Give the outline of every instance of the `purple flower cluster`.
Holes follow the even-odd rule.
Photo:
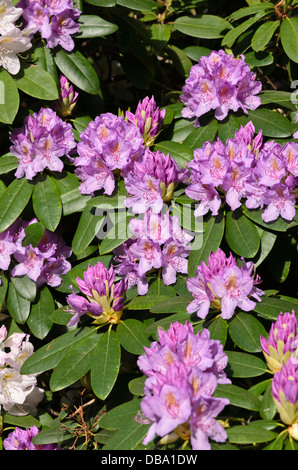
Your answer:
[[[144,142],[138,127],[128,122],[121,116],[118,117],[111,113],[105,113],[95,118],[80,135],[80,141],[77,146],[77,150],[79,155],[74,161],[76,168],[75,173],[82,181],[80,188],[81,194],[92,194],[97,190],[104,189],[105,194],[111,195],[115,187],[115,174],[122,172],[138,158],[144,151]]]
[[[11,153],[19,160],[19,164],[15,176],[21,179],[24,175],[30,181],[37,173],[41,172],[46,168],[55,171],[61,172],[64,165],[61,157],[65,156],[69,157],[69,153],[76,147],[71,124],[64,122],[52,109],[46,108],[41,108],[39,112],[28,116],[25,118],[23,127],[15,129],[9,137],[13,145],[10,148]]]
[[[283,363],[286,363],[289,358],[298,350],[298,320],[293,309],[291,314],[288,312],[279,314],[276,321],[272,323],[270,330],[268,340],[264,336],[260,336],[260,340],[263,353],[266,359],[267,364],[270,370],[274,373],[281,369]]]
[[[62,450],[57,444],[49,444],[35,445],[32,441],[33,439],[39,432],[38,428],[35,425],[30,428],[23,429],[16,427],[14,431],[10,433],[6,439],[4,439],[3,444],[5,450]]]
[[[187,257],[190,251],[189,242],[193,239],[193,235],[184,230],[180,226],[178,216],[170,216],[168,212],[164,214],[160,213],[155,213],[148,208],[143,219],[131,219],[129,223],[129,227],[132,237],[115,250],[115,260],[119,262],[115,272],[126,279],[128,283],[128,288],[137,285],[139,295],[145,295],[148,290],[148,281],[146,274],[155,269],[161,270],[164,285],[175,284],[177,272],[187,273],[188,262]]]
[[[82,315],[86,314],[93,318],[95,324],[103,324],[109,322],[114,324],[119,323],[123,310],[125,293],[127,289],[127,281],[123,279],[115,283],[115,273],[113,267],[107,268],[103,263],[99,262],[94,267],[89,265],[88,269],[83,274],[84,280],[77,278],[76,281],[79,289],[84,296],[73,293],[67,296],[67,302],[70,307],[69,312],[73,315],[68,324],[70,326],[77,324],[79,322]]]
[[[265,293],[254,285],[260,282],[259,277],[254,278],[253,274],[254,266],[252,262],[246,262],[242,257],[242,266],[239,267],[235,258],[231,254],[228,258],[220,248],[215,253],[211,252],[209,256],[208,263],[203,262],[197,268],[196,277],[192,277],[187,280],[187,287],[195,299],[188,305],[187,309],[188,313],[196,312],[198,317],[202,318],[206,317],[211,307],[219,311],[223,319],[230,319],[233,315],[237,307],[245,311],[249,311],[253,310],[256,304],[250,297],[258,301],[262,301],[260,297]]]
[[[72,35],[78,32],[80,26],[77,21],[81,14],[80,10],[74,8],[72,0],[20,0],[18,4],[19,7],[23,8],[23,18],[27,27],[32,29],[34,33],[39,32],[42,38],[46,40],[47,47],[52,49],[59,45],[67,51],[72,51],[74,47],[74,42],[72,38]]]
[[[144,140],[145,145],[149,146],[153,144],[161,129],[163,122],[165,116],[166,110],[160,110],[156,105],[153,95],[150,100],[148,96],[139,102],[134,115],[131,111],[126,111],[126,119],[130,122],[135,125],[139,128]]]
[[[72,252],[71,248],[65,245],[64,241],[58,234],[50,232],[46,229],[39,243],[34,247],[31,245],[23,246],[22,242],[25,237],[25,228],[29,225],[37,222],[37,219],[33,219],[29,222],[23,222],[18,220],[7,229],[0,234],[0,268],[6,271],[9,269],[13,254],[14,267],[11,270],[11,276],[21,276],[26,274],[32,280],[36,282],[37,286],[48,284],[49,286],[56,287],[60,285],[62,281],[61,276],[67,273],[71,268],[71,264],[67,260],[70,256]]]
[[[146,353],[138,358],[138,366],[147,378],[145,382],[145,395],[141,403],[141,409],[144,416],[151,425],[143,443],[148,444],[157,435],[169,442],[176,440],[180,437],[185,440],[190,440],[193,450],[207,450],[211,448],[209,438],[219,442],[224,442],[227,437],[226,432],[216,418],[225,406],[229,404],[229,400],[212,396],[218,384],[231,383],[224,371],[228,361],[220,342],[216,340],[211,340],[209,331],[205,329],[200,333],[194,333],[192,325],[188,322],[184,325],[176,322],[170,325],[168,332],[158,329],[158,341],[153,342],[149,348],[144,347]]]
[[[274,374],[272,384],[272,393],[273,399],[281,418],[282,422],[288,425],[292,425],[293,427],[289,429],[290,435],[293,431],[293,436],[296,440],[298,437],[298,359],[294,357],[290,357],[287,362],[282,365],[281,369]]]
[[[149,208],[156,212],[161,212],[164,202],[168,202],[172,199],[174,191],[178,184],[186,181],[189,176],[189,169],[180,169],[174,159],[170,157],[170,154],[164,155],[160,150],[156,151],[152,151],[147,147],[144,154],[138,159],[134,163],[133,167],[124,172],[124,180],[127,191],[130,197],[126,199],[126,207],[131,208],[135,214],[146,212]]]
[[[235,59],[231,54],[227,54],[222,50],[217,51],[212,51],[209,56],[205,56],[201,57],[198,63],[191,68],[189,77],[188,77],[182,90],[183,94],[179,97],[186,107],[182,111],[183,118],[191,118],[195,117],[195,126],[199,126],[199,117],[214,109],[216,119],[223,120],[228,114],[229,110],[236,111],[241,108],[247,115],[247,109],[254,110],[261,104],[260,98],[255,96],[261,91],[262,87],[261,82],[255,80],[256,74],[251,71],[249,65],[245,63],[244,57],[242,54],[239,59]]]
[[[274,221],[280,216],[287,220],[292,220],[296,212],[294,191],[297,186],[298,168],[298,144],[294,142],[288,142],[283,146],[273,141],[263,143],[261,130],[256,137],[254,125],[250,122],[245,126],[236,131],[234,139],[228,139],[224,145],[218,138],[214,143],[206,142],[201,148],[194,151],[194,159],[188,164],[191,171],[190,185],[184,190],[190,198],[197,200],[199,204],[194,214],[197,217],[205,214],[210,210],[213,215],[217,215],[222,202],[221,196],[233,211],[240,207],[243,199],[248,209],[264,209],[262,213],[262,219],[266,222]]]

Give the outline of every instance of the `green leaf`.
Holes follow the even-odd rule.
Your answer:
[[[250,258],[254,257],[257,253],[259,249],[260,243],[260,237],[258,232],[255,226],[240,210],[237,210],[233,212],[228,212],[226,216],[226,227],[225,234],[226,240],[230,247],[237,255],[242,256],[246,258]]]
[[[101,400],[105,400],[114,386],[119,372],[121,351],[120,344],[117,335],[113,330],[109,329],[109,330],[101,334],[99,340],[95,349],[91,365],[91,385],[94,392]]]
[[[155,2],[151,0],[117,0],[117,4],[126,8],[134,10],[141,11],[151,10],[157,8],[157,6]]]
[[[8,413],[4,412],[3,417],[3,421],[4,423],[9,424],[13,426],[17,426],[23,428],[30,428],[34,426],[38,428],[42,425],[41,424],[39,420],[30,415],[24,416],[15,416]]]
[[[227,321],[222,319],[220,315],[218,315],[207,327],[210,332],[210,338],[216,340],[220,341],[223,346],[225,345],[227,339],[228,325]]]
[[[25,276],[17,277],[11,277],[11,282],[14,286],[16,290],[21,296],[27,300],[34,301],[36,296],[37,289],[36,287],[36,283],[32,280],[26,275]]]
[[[151,295],[139,296],[133,299],[127,304],[126,304],[125,308],[129,310],[146,310],[151,308],[155,305],[161,302],[161,301],[169,299],[170,297],[166,295],[162,295],[158,294],[159,295]]]
[[[21,296],[18,292],[11,281],[8,288],[7,303],[7,308],[11,316],[15,322],[21,324],[25,324],[28,318],[30,311],[30,301]]]
[[[284,232],[288,230],[290,228],[297,225],[297,222],[293,221],[290,222],[285,220],[280,217],[275,221],[274,221],[267,223],[263,221],[262,217],[262,213],[259,209],[253,210],[248,209],[244,204],[241,208],[242,212],[250,219],[268,230],[271,230],[279,232]]]
[[[222,41],[221,45],[224,46],[232,47],[234,43],[239,36],[246,31],[264,16],[267,15],[265,14],[267,13],[262,11],[257,13],[254,17],[250,18],[239,25],[233,29],[230,30],[224,37]]]
[[[32,333],[36,337],[40,339],[44,339],[50,330],[53,324],[52,320],[50,318],[51,313],[55,310],[55,304],[51,293],[47,287],[44,287],[40,292],[39,298],[36,302],[32,304],[30,314],[27,323]]]
[[[199,234],[193,243],[194,247],[200,246],[201,247],[195,250],[192,248],[188,258],[188,274],[190,277],[195,275],[197,268],[203,261],[207,263],[211,251],[215,252],[219,248],[224,234],[225,220],[222,214],[215,217],[209,216],[206,223],[206,227],[204,231],[203,236]]]
[[[94,38],[99,37],[106,36],[113,33],[118,30],[118,26],[103,19],[98,16],[94,15],[81,15],[78,21],[80,25],[80,29],[76,35],[79,38]]]
[[[271,251],[274,245],[277,238],[277,234],[267,231],[268,230],[263,230],[260,237],[261,245],[260,251],[257,256],[257,260],[254,260],[254,264],[256,268],[264,261]]]
[[[161,302],[155,305],[150,309],[151,313],[176,313],[185,312],[186,309],[189,303],[191,302],[192,298],[191,294],[188,295],[175,297],[175,302],[173,302],[173,298],[168,299]]]
[[[274,90],[264,90],[258,95],[260,96],[262,105],[266,105],[269,104],[274,103],[280,106],[282,106],[294,111],[296,110],[296,108],[295,104],[291,102],[292,93],[290,92]]]
[[[5,174],[10,172],[18,167],[18,160],[14,155],[9,152],[5,154],[0,157],[0,174]],[[0,114],[1,112],[1,104],[0,106]],[[0,73],[1,75],[1,71]]]
[[[87,4],[95,5],[101,7],[112,7],[116,6],[116,0],[85,0]]]
[[[192,64],[191,60],[188,57],[183,50],[172,44],[168,44],[167,48],[167,52],[170,58],[173,62],[174,67],[182,76],[187,77],[189,74]]]
[[[1,86],[0,91],[0,122],[6,124],[12,124],[17,113],[18,112],[20,99],[18,90],[14,80],[11,76],[6,70],[2,69],[0,72],[0,82]]]
[[[145,392],[144,393],[144,388],[145,380],[148,378],[145,376],[141,376],[143,377],[138,377],[130,381],[128,385],[129,391],[134,395],[139,396],[143,396]]]
[[[76,51],[69,53],[61,49],[56,54],[54,58],[57,66],[63,75],[71,82],[76,86],[82,90],[88,93],[93,94],[101,94],[99,79],[94,69],[89,61],[78,51]]]
[[[60,195],[58,190],[52,178],[48,174],[44,179],[40,179],[36,183],[34,187],[32,198],[33,208],[36,216],[41,223],[48,229],[53,232],[54,232],[58,225],[60,221],[62,214],[62,205]]]
[[[266,10],[274,10],[274,5],[270,2],[265,2],[261,3],[257,0],[255,5],[250,6],[241,8],[232,13],[229,18],[230,21],[236,21],[244,17],[253,15],[260,11]],[[246,2],[249,3],[251,2]]]
[[[116,451],[125,450],[137,450],[138,446],[142,443],[148,431],[149,425],[140,423],[133,419],[126,422],[126,426],[121,428],[117,430],[109,440],[103,447],[103,451],[112,450]]]
[[[225,20],[217,16],[211,15],[202,15],[201,17],[195,16],[182,16],[177,19],[174,23],[176,29],[184,34],[194,37],[198,38],[211,39],[217,39],[223,37],[223,32],[228,29],[231,29],[231,25]]]
[[[112,221],[112,227],[103,239],[99,247],[100,256],[111,252],[117,247],[123,243],[127,240],[132,236],[131,232],[129,228],[129,222],[132,218],[131,216],[127,216],[125,212],[118,212],[116,215],[116,221]],[[101,239],[103,235],[99,235],[99,239]]]
[[[34,186],[25,178],[20,179],[14,179],[9,185],[4,192],[0,197],[0,232],[2,232],[10,226],[18,217],[26,206],[31,196]]]
[[[138,320],[134,319],[127,319],[122,321],[118,324],[116,332],[121,345],[125,349],[129,352],[133,354],[144,354],[144,346],[150,347],[151,342],[149,339],[149,334],[145,330],[146,328],[144,324]]]
[[[59,362],[53,371],[50,381],[50,387],[52,391],[57,391],[70,386],[85,375],[90,370],[94,351],[98,341],[98,334],[93,333],[70,347],[68,351]]]
[[[25,246],[31,245],[34,247],[36,247],[42,238],[45,231],[45,227],[40,222],[36,222],[31,224],[26,227],[25,228],[25,237],[22,242],[22,245]]]
[[[36,65],[41,67],[46,71],[51,74],[51,75],[54,79],[57,85],[59,85],[59,80],[57,70],[51,50],[44,45],[43,44],[39,44],[35,49],[32,55],[33,60]]]
[[[240,126],[238,121],[233,115],[229,115],[226,119],[220,122],[219,121],[218,130],[218,136],[220,140],[224,143],[225,143],[227,139],[232,138],[234,138],[235,134],[235,131],[239,129]]]
[[[262,317],[266,319],[275,321],[280,312],[290,312],[297,309],[296,299],[293,299],[293,303],[289,297],[286,301],[278,296],[263,296],[261,302],[258,302],[254,308],[254,311]]]
[[[272,383],[270,383],[268,387],[266,389],[260,405],[260,416],[265,420],[273,419],[276,413],[276,406],[273,400],[272,393]]]
[[[289,58],[294,62],[298,63],[298,17],[285,17],[281,23],[280,31],[280,35],[281,41],[284,51]]]
[[[122,427],[126,427],[128,421],[133,420],[140,409],[140,399],[134,399],[114,407],[101,417],[100,424],[101,428],[111,430],[116,430]]]
[[[65,429],[62,424],[59,420],[54,420],[50,427],[42,429],[38,434],[33,437],[32,442],[36,445],[56,444],[64,440],[71,435],[65,430]]]
[[[257,425],[254,425],[254,423],[251,423],[247,425],[241,425],[233,426],[227,429],[228,438],[229,442],[237,444],[251,444],[262,443],[270,441],[276,438],[278,436],[275,432],[262,428]]]
[[[250,352],[261,352],[260,336],[262,335],[266,337],[267,335],[266,331],[264,327],[261,322],[254,317],[249,313],[242,312],[238,312],[231,320],[229,323],[229,333],[234,343],[239,347],[245,351]]]
[[[154,23],[151,26],[150,31],[151,35],[150,38],[150,42],[156,47],[160,49],[165,47],[169,40],[171,35],[171,31],[169,27],[165,24],[157,23],[158,24]]]
[[[23,69],[23,73],[16,78],[15,77],[15,82],[18,88],[22,91],[30,96],[40,99],[52,101],[58,99],[59,95],[57,86],[55,80],[52,75],[41,67],[33,65]]]
[[[227,398],[230,400],[230,404],[234,406],[254,411],[259,411],[260,402],[257,396],[251,392],[233,384],[222,384],[224,385],[219,384],[216,389],[214,393],[215,397]]]
[[[250,121],[254,124],[256,133],[262,130],[263,135],[267,137],[281,138],[288,137],[292,136],[293,130],[291,122],[283,115],[278,112],[268,109],[260,108],[253,111],[248,111],[248,116],[239,116],[238,119],[240,123],[244,126]]]
[[[86,249],[95,237],[99,230],[105,218],[102,216],[95,215],[93,207],[86,206],[81,215],[80,220],[78,225],[72,242],[72,246],[73,252],[77,255],[81,253],[85,249]]]
[[[5,299],[8,288],[8,281],[4,274],[2,273],[1,277],[0,294],[0,308],[2,307]]]
[[[21,369],[21,373],[27,375],[34,374],[38,374],[56,367],[57,365],[64,356],[74,345],[90,335],[94,335],[95,330],[94,327],[86,327],[81,329],[74,329],[66,333],[59,336],[47,344],[44,345],[37,350],[26,360]]]
[[[60,195],[62,206],[64,216],[69,215],[73,213],[82,211],[85,207],[87,202],[91,197],[90,195],[83,195],[80,193],[79,186],[80,182],[75,174],[68,172],[62,172],[64,173],[55,176],[55,183],[58,189]]]
[[[274,33],[280,24],[279,20],[275,21],[266,21],[268,22],[262,24],[256,31],[252,38],[252,40],[251,44],[253,49],[257,52],[262,50],[268,43],[271,39]]]
[[[251,354],[244,353],[240,352],[230,351],[225,351],[228,357],[228,363],[229,369],[228,374],[233,377],[254,377],[262,375],[268,371],[266,364],[259,358]]]
[[[184,141],[184,145],[188,147],[193,151],[198,148],[201,148],[203,144],[207,141],[212,142],[216,134],[218,127],[217,119],[213,119],[211,122],[206,125],[201,125],[200,127],[193,129],[193,130]]]

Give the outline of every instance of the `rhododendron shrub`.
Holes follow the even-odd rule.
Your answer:
[[[3,450],[84,450],[115,451],[137,451],[183,457],[185,451],[195,458],[200,450],[298,450],[298,310],[297,301],[298,219],[297,213],[298,181],[297,19],[298,9],[294,0],[276,2],[228,1],[90,0],[0,0],[0,399],[1,445]],[[105,452],[100,454],[100,463],[107,463]]]

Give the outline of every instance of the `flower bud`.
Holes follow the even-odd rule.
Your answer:
[[[281,418],[282,422],[288,425],[296,425],[292,428],[292,432],[297,436],[298,412],[298,360],[293,357],[288,359],[287,363],[282,365],[281,369],[274,374],[272,385],[272,393],[273,399]]]
[[[283,363],[287,362],[291,355],[295,354],[296,346],[298,338],[298,322],[293,309],[292,314],[288,313],[281,313],[277,318],[276,322],[271,325],[268,340],[263,336],[260,338],[262,350],[267,362],[267,364],[272,373],[274,373],[281,369]]]
[[[57,112],[61,117],[65,118],[71,114],[76,104],[78,97],[78,93],[74,91],[73,87],[66,78],[62,75],[60,78],[60,96],[59,100],[55,103],[55,107]]]

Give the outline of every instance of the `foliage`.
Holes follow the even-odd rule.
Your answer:
[[[75,6],[83,12],[79,19],[80,28],[74,36],[75,48],[70,52],[58,46],[51,50],[37,34],[32,41],[32,48],[21,57],[21,69],[16,76],[1,68],[0,80],[4,85],[4,95],[0,105],[1,156],[0,161],[0,232],[4,231],[20,217],[24,220],[38,219],[27,227],[22,246],[37,246],[46,229],[61,234],[72,250],[70,271],[63,275],[59,286],[39,286],[26,275],[13,277],[10,269],[1,273],[1,324],[5,324],[9,335],[16,331],[29,334],[35,350],[22,366],[21,374],[35,374],[45,393],[36,415],[16,416],[2,410],[3,440],[14,426],[26,428],[36,425],[40,431],[33,439],[34,444],[59,444],[63,449],[104,450],[131,450],[189,448],[180,441],[167,445],[158,443],[158,438],[146,445],[142,444],[149,427],[135,420],[144,392],[144,376],[137,366],[137,360],[158,336],[158,328],[168,329],[171,323],[190,321],[196,332],[207,328],[212,338],[220,341],[228,358],[227,374],[232,383],[218,385],[214,395],[231,400],[219,416],[229,436],[225,443],[212,443],[212,449],[240,449],[289,450],[298,448],[297,442],[288,434],[286,425],[282,423],[271,395],[272,374],[269,370],[262,352],[260,336],[268,337],[271,325],[281,312],[291,312],[297,308],[297,214],[291,221],[281,218],[269,223],[263,221],[260,209],[248,209],[244,203],[235,211],[223,204],[218,215],[205,214],[199,231],[195,223],[195,202],[185,195],[185,185],[181,184],[175,190],[172,205],[173,213],[180,214],[188,207],[189,218],[183,220],[183,227],[197,233],[188,258],[188,274],[179,273],[175,284],[165,285],[158,272],[151,272],[148,294],[139,296],[136,286],[127,290],[123,315],[118,324],[96,325],[85,319],[78,325],[68,327],[71,315],[67,310],[67,296],[78,289],[77,282],[89,265],[93,266],[99,261],[110,267],[115,249],[129,238],[128,224],[133,215],[123,217],[126,188],[120,182],[110,196],[99,190],[93,196],[79,192],[80,179],[75,175],[73,162],[65,157],[63,172],[47,170],[30,181],[24,177],[16,179],[17,158],[10,152],[10,133],[17,128],[21,128],[25,117],[53,104],[59,97],[59,76],[63,74],[80,94],[75,109],[64,120],[71,124],[74,138],[79,143],[81,134],[95,117],[108,112],[123,116],[127,110],[135,111],[138,102],[147,96],[154,96],[158,106],[166,111],[162,129],[151,148],[169,154],[182,169],[192,160],[194,150],[217,137],[224,143],[243,125],[251,121],[257,134],[261,129],[265,141],[274,140],[283,145],[288,141],[298,142],[292,135],[297,131],[295,82],[298,78],[298,23],[296,1],[269,1],[135,0],[76,0]],[[232,112],[221,122],[210,112],[200,118],[200,127],[194,127],[193,120],[182,117],[181,92],[191,68],[200,58],[221,49],[238,56],[242,55],[262,84],[261,106],[254,110]],[[218,249],[255,263],[265,294],[250,313],[238,310],[232,318],[224,319],[212,311],[204,320],[186,310],[192,298],[185,281],[195,275],[197,267]]]

